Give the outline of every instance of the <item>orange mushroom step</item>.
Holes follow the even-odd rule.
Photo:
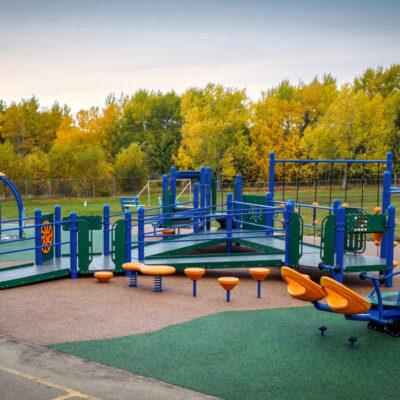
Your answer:
[[[249,273],[253,279],[257,281],[257,298],[261,298],[261,291],[262,281],[268,278],[268,277],[270,273],[270,269],[266,268],[258,267],[254,267],[256,268],[251,268],[249,269]]]
[[[197,280],[201,279],[204,275],[205,273],[205,269],[203,268],[186,268],[184,271],[185,275],[190,279],[193,281],[193,297],[196,297],[197,295]]]
[[[98,280],[99,283],[108,283],[108,282],[113,276],[113,272],[109,271],[98,271],[94,273],[94,277]]]
[[[230,302],[230,291],[239,283],[239,279],[235,277],[222,277],[218,278],[218,280],[219,284],[226,290],[226,301],[229,302]]]

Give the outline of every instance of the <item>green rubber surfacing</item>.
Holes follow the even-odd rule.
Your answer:
[[[70,343],[50,346],[54,349],[184,387],[226,399],[238,400],[249,399],[273,399],[296,400],[300,399],[331,400],[345,399],[364,400],[395,399],[398,389],[400,340],[368,329],[365,322],[346,321],[341,315],[319,312],[310,307],[253,311],[228,312],[216,314],[169,327],[150,333],[105,340]],[[351,336],[357,336],[358,340],[354,348],[349,347],[347,339]],[[318,330],[319,325],[327,325],[326,337],[321,337]]]

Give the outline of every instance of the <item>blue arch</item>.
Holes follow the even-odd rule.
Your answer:
[[[0,176],[0,180],[2,181],[9,187],[13,194],[16,201],[18,207],[19,237],[21,240],[23,237],[23,222],[22,220],[24,212],[23,203],[20,194],[15,186],[9,179],[4,176]],[[0,226],[0,232],[1,230],[1,224]]]

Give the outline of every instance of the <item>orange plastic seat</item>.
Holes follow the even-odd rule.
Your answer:
[[[233,277],[222,277],[218,278],[218,280],[219,284],[226,290],[229,291],[233,289],[239,282],[239,278]]]
[[[171,235],[175,234],[175,229],[164,229],[166,230],[162,230],[162,234],[165,235]]]
[[[194,281],[195,281],[203,277],[205,273],[205,269],[203,268],[186,268],[184,271],[185,275],[190,279]]]
[[[326,294],[326,299],[329,306],[334,312],[350,315],[367,313],[371,307],[371,303],[357,293],[331,278],[327,277],[322,277],[320,282],[323,290]]]
[[[136,271],[140,272],[142,267],[144,266],[144,264],[140,262],[134,261],[136,262],[132,262],[124,263],[122,266],[122,268],[125,270],[132,271]]]
[[[174,274],[177,270],[173,267],[169,266],[148,266],[144,265],[140,270],[142,273],[146,275],[161,276]]]
[[[98,271],[94,273],[94,277],[101,283],[107,283],[113,276],[113,272],[109,271]]]
[[[312,302],[321,300],[325,297],[325,293],[321,287],[316,283],[312,281],[309,277],[294,270],[288,267],[282,267],[281,272],[282,278],[287,284],[287,290],[290,295],[295,298],[299,300]]]
[[[265,280],[269,275],[270,273],[270,269],[266,268],[258,267],[254,267],[256,268],[249,268],[249,273],[253,279],[257,280],[257,281],[261,280]]]

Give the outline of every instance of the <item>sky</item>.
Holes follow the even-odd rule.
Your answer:
[[[139,88],[167,91],[172,89],[180,93],[191,87],[200,87],[212,82],[246,90],[253,99],[286,78],[296,84],[330,72],[340,83],[350,82],[368,67],[387,66],[400,62],[400,0],[282,0],[278,1],[262,0],[80,0],[0,0],[0,98],[8,103],[35,95],[43,106],[48,107],[55,101],[68,104],[73,111],[92,106],[102,106],[108,94],[131,94]]]

